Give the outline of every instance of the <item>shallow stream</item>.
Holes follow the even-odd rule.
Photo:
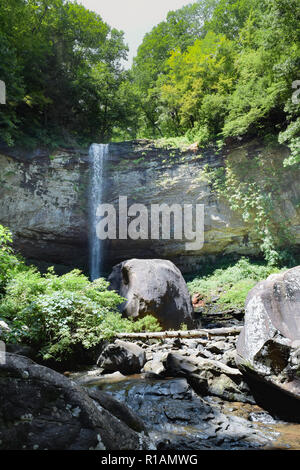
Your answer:
[[[300,424],[287,423],[276,419],[258,406],[236,402],[228,402],[215,397],[199,397],[183,378],[173,378],[161,380],[144,379],[140,374],[124,378],[112,377],[104,377],[90,382],[87,386],[98,388],[107,392],[128,406],[138,414],[146,424],[151,438],[155,443],[158,449],[167,450],[183,450],[228,449],[232,450],[249,449],[273,449],[300,450]]]

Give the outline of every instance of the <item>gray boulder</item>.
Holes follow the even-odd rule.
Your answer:
[[[110,412],[110,413],[121,421],[125,423],[132,429],[138,432],[143,432],[147,435],[147,430],[144,423],[137,414],[132,411],[129,407],[122,403],[117,400],[109,394],[101,390],[90,388],[89,387],[88,392],[89,396],[103,408]]]
[[[1,396],[0,419],[0,449],[16,450],[20,449],[81,450],[97,449],[102,450],[138,450],[147,447],[146,440],[143,435],[136,432],[129,426],[134,420],[127,416],[126,423],[120,420],[120,410],[116,411],[117,418],[110,412],[116,404],[108,403],[105,408],[99,404],[99,400],[94,401],[86,391],[69,379],[46,367],[37,364],[25,357],[7,353],[5,364],[0,364],[0,392]]]
[[[185,282],[181,273],[177,267],[171,262],[167,260],[155,259],[131,259],[114,266],[113,270],[108,279],[110,283],[111,289],[115,290],[123,297],[127,299],[120,307],[122,312],[129,317],[143,317],[150,314],[157,318],[164,329],[179,329],[181,324],[185,323],[190,329],[193,324],[193,309],[190,296]]]
[[[98,366],[103,369],[103,372],[113,372],[118,371],[125,375],[129,375],[139,373],[146,362],[146,352],[139,346],[137,344],[119,340],[116,340],[115,342],[106,346],[99,357],[97,363]]]
[[[214,395],[229,401],[236,401],[254,403],[253,398],[245,381],[241,372],[236,368],[232,368],[219,361],[204,358],[197,356],[183,356],[182,354],[173,352],[168,354],[163,363],[165,367],[167,376],[176,377],[185,377],[196,392],[202,396],[209,395]]]
[[[257,394],[257,399],[263,405],[271,406],[276,412],[286,411],[290,410],[294,418],[300,419],[300,266],[299,266],[278,274],[273,274],[264,281],[259,282],[249,293],[246,302],[244,327],[238,339],[237,346],[237,363],[239,367],[247,376]]]

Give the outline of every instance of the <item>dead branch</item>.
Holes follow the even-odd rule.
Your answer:
[[[204,337],[209,339],[215,336],[234,336],[238,335],[241,331],[243,327],[230,327],[226,328],[205,329],[191,330],[154,332],[136,333],[118,333],[115,338],[122,339],[155,339],[178,338],[200,338]]]

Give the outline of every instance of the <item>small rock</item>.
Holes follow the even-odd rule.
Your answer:
[[[207,345],[207,349],[211,352],[217,354],[223,354],[227,347],[224,341],[215,341],[217,342],[213,342]]]
[[[165,376],[166,370],[166,369],[163,363],[166,359],[166,358],[169,353],[165,352],[167,353],[157,353],[154,355],[152,360],[147,362],[144,366],[142,370],[142,372],[146,374],[147,377],[155,376],[160,377]]]
[[[236,365],[236,350],[234,349],[230,349],[226,351],[225,352],[222,357],[221,361],[223,362],[230,367],[235,367]]]

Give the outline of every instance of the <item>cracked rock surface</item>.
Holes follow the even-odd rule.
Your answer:
[[[294,419],[300,420],[300,265],[282,273],[271,275],[265,280],[258,283],[249,293],[246,301],[244,326],[237,343],[237,363],[239,367],[248,377],[253,389],[257,395],[257,401],[263,401],[267,397],[267,401],[273,401],[268,404],[278,409],[281,403],[280,412],[291,414]]]
[[[64,376],[46,367],[36,364],[31,360],[22,356],[11,354],[6,354],[6,364],[0,364],[0,391],[1,397],[0,418],[0,450],[9,449],[13,450],[26,449],[86,450],[90,449],[111,450],[141,449],[148,447],[148,437],[147,439],[137,418],[135,421],[133,414],[130,410],[126,411],[126,406],[121,404],[117,408],[113,400],[105,401],[105,396],[94,395],[92,399],[85,390]],[[141,432],[139,433],[132,429],[132,425]],[[124,421],[120,420],[123,415]]]

